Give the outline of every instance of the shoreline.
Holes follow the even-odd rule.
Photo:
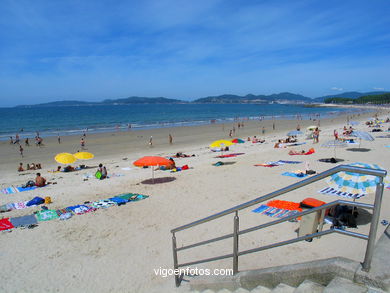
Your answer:
[[[57,137],[58,135],[62,137],[82,135],[85,133],[90,134],[135,131],[140,131],[158,129],[183,127],[202,126],[213,124],[219,124],[236,123],[240,121],[249,121],[270,120],[295,120],[298,114],[285,114],[287,115],[274,114],[274,115],[235,117],[215,118],[208,120],[199,120],[185,121],[187,120],[171,122],[163,121],[150,124],[142,124],[132,123],[130,129],[128,124],[124,123],[118,123],[114,125],[107,124],[107,125],[92,126],[87,128],[83,127],[77,129],[73,128],[65,129],[50,129],[33,131],[18,131],[21,140],[28,138],[33,140],[36,135],[37,131],[39,131],[40,136],[43,138]],[[322,117],[319,119],[335,118],[341,115],[349,115],[354,113],[354,111],[343,111],[337,112],[331,111],[332,108],[341,108],[346,109],[352,107],[339,107],[335,105],[328,107],[328,104],[323,104],[317,108],[324,108],[329,107],[330,111],[323,113],[305,113],[301,115],[301,119],[306,120],[310,120]],[[14,139],[16,132],[7,132],[0,135],[0,141],[9,141],[11,135]],[[369,113],[370,111],[363,107],[355,107],[362,109],[361,114]],[[368,108],[372,110],[378,108]],[[317,107],[306,107],[309,108],[315,108]]]

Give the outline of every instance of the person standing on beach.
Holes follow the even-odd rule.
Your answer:
[[[20,139],[19,134],[16,134],[14,144],[19,144],[20,143]]]
[[[85,142],[84,137],[82,137],[80,143],[82,151],[83,150],[85,150]]]
[[[171,134],[169,134],[169,144],[172,144],[173,142],[173,138]]]
[[[153,145],[153,140],[152,136],[150,136],[149,145],[151,148]]]
[[[23,159],[23,152],[24,150],[21,144],[19,147],[20,154]]]
[[[25,146],[31,146],[29,144],[29,140],[27,137],[25,140]]]
[[[265,132],[265,127],[263,125],[262,129],[262,133],[264,136]]]
[[[275,122],[273,122],[273,130],[275,130]]]
[[[61,142],[61,138],[59,134],[58,134],[57,138],[58,142],[59,145]]]

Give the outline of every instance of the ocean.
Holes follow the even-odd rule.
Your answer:
[[[301,105],[269,104],[149,104],[135,104],[133,105],[112,105],[45,107],[17,108],[0,108],[0,140],[6,140],[18,133],[25,137],[34,138],[38,130],[41,137],[49,136],[82,134],[86,129],[88,133],[107,132],[127,129],[130,123],[132,129],[141,129],[196,125],[209,124],[212,120],[216,123],[231,122],[235,120],[252,120],[264,116],[264,119],[295,119],[299,113],[303,119],[313,118],[319,114],[321,118],[339,115],[351,109],[331,107],[305,107]]]

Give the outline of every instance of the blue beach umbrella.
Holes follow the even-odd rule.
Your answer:
[[[368,141],[374,141],[374,137],[371,136],[368,132],[360,131],[351,131],[353,132],[349,135],[351,136],[359,138],[359,149],[360,147],[361,141],[362,139]]]
[[[329,177],[327,182],[330,186],[338,189],[343,192],[346,192],[354,194],[361,193],[371,193],[375,192],[377,183],[379,182],[379,177],[357,173],[349,172],[339,172]],[[369,164],[356,162],[348,165],[353,166],[374,169],[384,170],[384,169],[375,164]],[[386,176],[384,182],[386,183],[390,182],[388,176]]]
[[[334,140],[330,140],[321,145],[323,146],[321,147],[334,148],[334,158],[336,158],[336,148],[343,148],[347,146],[347,143],[343,142],[344,141]]]
[[[291,131],[287,133],[287,136],[296,136],[304,134],[303,133],[303,132],[296,130],[292,131]]]

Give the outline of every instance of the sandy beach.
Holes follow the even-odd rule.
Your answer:
[[[191,222],[284,187],[302,179],[282,176],[282,172],[304,169],[306,164],[318,173],[336,165],[319,162],[318,159],[332,157],[334,149],[321,147],[321,143],[333,139],[334,128],[340,133],[347,120],[346,115],[331,119],[311,120],[244,121],[245,127],[238,129],[236,122],[234,138],[258,137],[266,140],[264,144],[247,142],[231,146],[230,151],[245,154],[232,158],[219,159],[207,146],[216,139],[230,139],[228,134],[234,123],[120,132],[86,135],[86,150],[94,154],[95,158],[88,161],[79,161],[72,165],[84,164],[94,168],[66,173],[51,173],[58,165],[53,158],[57,153],[66,152],[74,153],[80,150],[80,136],[62,137],[59,145],[56,137],[43,138],[44,147],[37,147],[30,141],[31,146],[24,146],[24,158],[19,155],[19,146],[0,141],[0,188],[19,186],[35,178],[36,171],[17,172],[18,163],[41,163],[43,167],[39,172],[49,181],[57,183],[35,190],[10,194],[0,194],[0,205],[29,200],[36,196],[45,197],[50,196],[53,202],[46,207],[59,210],[68,206],[104,199],[128,192],[149,195],[147,199],[82,215],[76,215],[65,221],[55,220],[43,222],[33,229],[14,229],[0,233],[1,243],[0,261],[3,265],[0,292],[182,292],[186,287],[175,289],[173,277],[164,278],[155,274],[154,270],[161,268],[173,268],[171,234],[171,229]],[[300,262],[337,256],[342,256],[359,261],[363,261],[366,244],[363,240],[333,234],[310,242],[303,242],[267,251],[240,257],[239,271]],[[337,149],[337,157],[344,159],[343,164],[358,162],[376,164],[388,170],[390,166],[389,138],[377,138],[374,142],[362,141],[361,147],[370,151],[364,152]],[[240,251],[295,237],[299,223],[286,222],[263,231],[245,234],[240,239]],[[179,172],[159,171],[154,172],[157,181],[164,183],[147,184],[151,176],[151,169],[137,168],[131,163],[145,155],[172,156],[178,152],[196,156],[176,159],[176,166],[188,165],[191,169]],[[232,232],[234,216],[226,216],[211,224],[205,225],[177,234],[178,247]],[[299,124],[302,130],[320,122],[320,144],[316,144],[302,136],[298,140],[307,144],[295,147],[274,149],[274,143]],[[179,262],[183,262],[230,253],[232,246],[231,239],[179,254]],[[317,193],[328,184],[324,180],[289,193],[277,199],[299,202],[306,197],[314,197],[328,203],[341,198]],[[250,208],[240,212],[240,229],[268,222],[273,218],[251,212]],[[278,160],[298,160],[304,163],[297,165],[285,165],[272,168],[257,167],[253,165]],[[385,188],[380,220],[390,220],[390,190]],[[364,124],[374,113],[349,116],[350,121],[361,122],[354,128],[366,131],[370,129]],[[1,218],[28,215],[41,209],[36,207],[0,213]],[[105,180],[91,178],[100,162],[107,167],[110,178]],[[232,268],[232,260],[227,260],[198,265],[199,268]],[[316,153],[309,156],[288,156],[288,150],[307,150],[313,147]],[[366,220],[352,231],[368,234],[369,224]],[[389,117],[388,109],[378,109],[379,118]],[[360,198],[360,202],[373,203],[373,194]],[[222,160],[231,163],[218,167],[211,165]],[[383,233],[385,226],[379,224],[377,237]],[[168,134],[173,135],[173,144],[169,143]],[[382,130],[386,131],[390,124],[386,122]],[[148,144],[151,135],[153,139],[153,147]],[[374,137],[388,133],[371,133]]]

